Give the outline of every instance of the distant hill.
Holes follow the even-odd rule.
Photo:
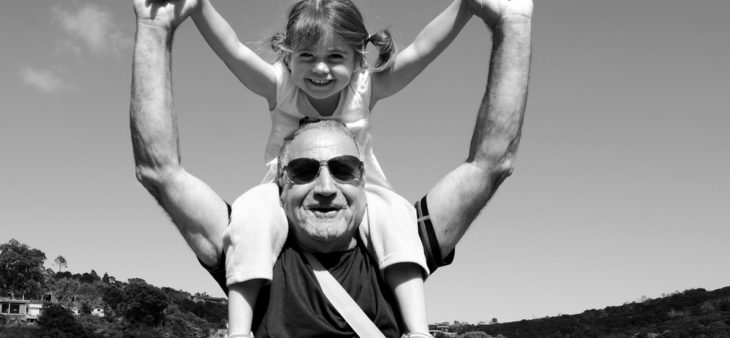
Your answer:
[[[227,322],[227,300],[197,293],[191,294],[185,291],[151,285],[139,278],[130,278],[127,282],[119,281],[105,272],[101,277],[93,270],[87,273],[74,273],[60,270],[69,264],[62,255],[54,260],[58,272],[43,266],[46,259],[45,253],[12,239],[8,243],[0,244],[0,337],[201,337],[224,336]]]
[[[481,331],[490,336],[519,337],[660,337],[672,338],[677,337],[730,337],[730,286],[715,290],[693,289],[668,295],[664,297],[629,303],[619,306],[611,306],[601,310],[587,310],[580,314],[561,316],[488,325],[464,325],[457,331],[465,337],[467,332]]]

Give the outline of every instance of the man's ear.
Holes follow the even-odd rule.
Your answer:
[[[278,178],[275,180],[278,188],[280,198],[281,196],[282,195],[284,186],[287,182],[284,180],[283,175],[278,175]]]
[[[278,189],[280,206],[284,208],[284,204],[282,199],[283,187],[283,181],[282,176],[279,176],[278,180],[277,178],[277,185]]]

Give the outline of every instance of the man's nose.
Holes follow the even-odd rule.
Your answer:
[[[315,181],[314,190],[314,194],[322,196],[331,196],[337,194],[337,188],[335,182],[328,169],[327,166],[321,166],[319,174]]]

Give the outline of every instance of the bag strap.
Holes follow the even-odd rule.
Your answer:
[[[304,252],[305,257],[309,263],[317,279],[324,294],[330,302],[347,322],[359,337],[385,337],[377,327],[363,311],[342,286],[331,274],[327,269],[325,269],[316,257],[310,253]]]

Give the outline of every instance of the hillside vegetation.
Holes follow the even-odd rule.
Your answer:
[[[216,299],[203,294],[191,294],[187,292],[148,284],[143,279],[133,278],[126,282],[120,281],[106,273],[101,277],[93,270],[87,273],[73,273],[61,270],[69,264],[61,255],[53,261],[57,271],[44,267],[45,253],[11,239],[8,243],[0,245],[0,299],[21,299],[43,302],[43,310],[36,323],[29,323],[34,319],[22,314],[0,316],[0,337],[207,337],[214,336],[227,325],[227,307],[225,299]]]
[[[678,292],[655,299],[647,299],[618,306],[610,306],[600,310],[587,310],[580,314],[544,318],[497,324],[481,325],[464,325],[457,330],[463,336],[479,337],[470,333],[481,332],[485,333],[482,337],[492,336],[517,337],[659,337],[667,338],[684,337],[730,337],[730,286],[712,291],[701,289],[695,289]]]

